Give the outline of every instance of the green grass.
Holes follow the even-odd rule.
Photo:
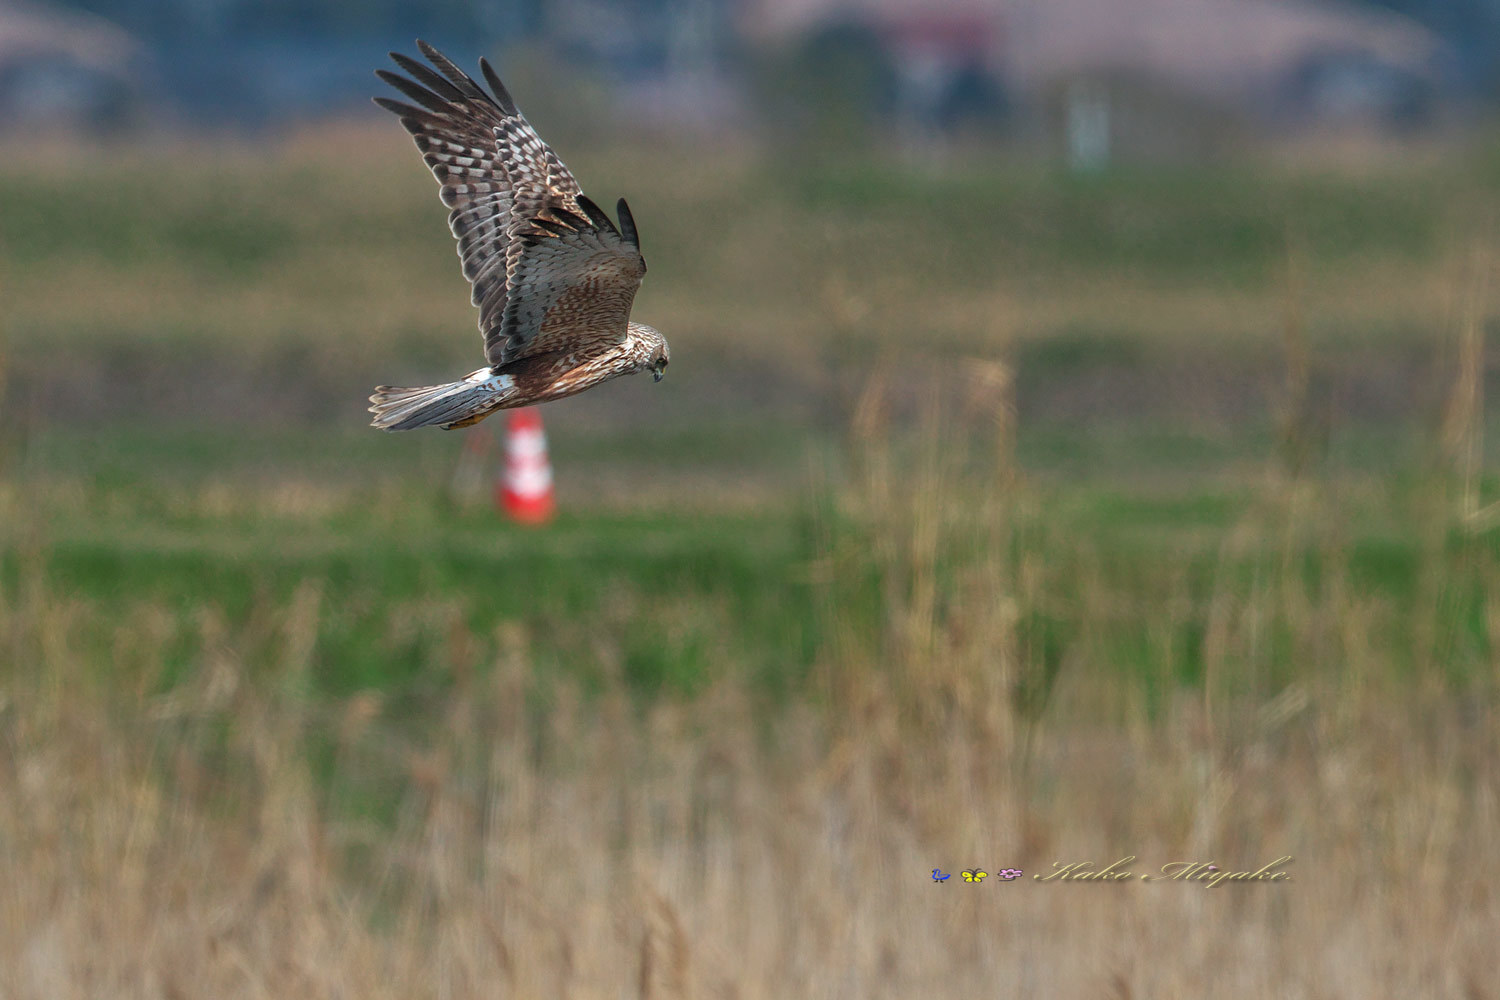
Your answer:
[[[621,682],[642,697],[687,695],[728,678],[748,680],[767,697],[809,692],[807,679],[854,645],[874,667],[902,658],[904,617],[925,584],[936,594],[928,613],[940,628],[961,627],[974,607],[1008,593],[1021,604],[1023,659],[1032,666],[1016,697],[1035,702],[1037,677],[1079,680],[1102,671],[1133,678],[1152,707],[1179,687],[1201,687],[1215,657],[1230,689],[1272,694],[1308,670],[1344,672],[1354,663],[1308,661],[1330,638],[1308,633],[1308,622],[1342,607],[1380,608],[1374,636],[1390,676],[1413,677],[1436,663],[1460,687],[1487,677],[1489,610],[1500,554],[1500,534],[1392,532],[1419,517],[1425,485],[1395,481],[1348,500],[1327,494],[1299,512],[1250,481],[1194,490],[1123,487],[1066,475],[1036,478],[1001,509],[962,472],[941,504],[952,508],[926,557],[905,528],[806,498],[753,510],[607,510],[581,505],[541,530],[511,527],[484,504],[459,504],[418,475],[360,481],[349,470],[381,468],[385,456],[342,452],[336,464],[319,464],[313,449],[277,448],[298,472],[267,481],[271,456],[246,448],[229,457],[196,434],[171,446],[172,463],[152,463],[149,446],[129,434],[96,441],[108,463],[75,452],[73,465],[12,481],[10,526],[0,538],[0,587],[14,606],[33,590],[63,596],[80,614],[70,639],[104,673],[163,691],[188,681],[226,644],[249,670],[270,669],[292,606],[311,587],[322,613],[308,675],[311,697],[332,702],[372,689],[417,713],[465,671],[490,669],[506,629],[518,630],[537,671],[596,692]],[[159,619],[164,633],[140,649],[120,646],[143,619]],[[1205,651],[1205,635],[1213,629],[1252,629],[1218,651]]]
[[[1150,296],[1209,288],[1236,295],[1272,295],[1260,318],[1274,330],[1289,237],[1312,277],[1379,286],[1396,267],[1418,279],[1442,268],[1496,202],[1491,173],[1460,158],[1440,167],[1397,167],[1359,177],[1251,166],[1112,173],[1085,181],[997,156],[934,176],[855,159],[786,164],[772,156],[712,158],[689,170],[667,151],[584,149],[570,158],[595,193],[627,192],[635,205],[651,270],[639,304],[693,354],[726,352],[783,365],[846,335],[862,345],[916,336],[926,345],[963,350],[992,345],[995,297],[1048,309],[1045,330],[1010,332],[1051,336],[1101,328],[1091,300],[1121,292]],[[0,269],[16,302],[5,324],[15,358],[44,360],[64,344],[199,345],[235,361],[299,341],[315,360],[330,350],[444,363],[473,355],[472,320],[434,187],[397,128],[349,139],[364,155],[334,160],[305,146],[268,146],[251,154],[187,143],[160,151],[115,150],[108,158],[54,154],[17,157],[0,172]],[[1193,324],[1168,297],[1144,316],[1121,310],[1106,333],[1130,338]],[[1315,319],[1313,336],[1343,326],[1338,310]],[[1387,321],[1399,327],[1413,318],[1398,310]],[[1363,296],[1344,288],[1352,309]]]
[[[1002,166],[998,169],[970,169],[942,180],[941,194],[907,222],[909,238],[936,245],[945,233],[948,252],[931,261],[949,281],[983,280],[993,259],[1024,260],[1049,270],[1125,271],[1178,284],[1205,280],[1257,284],[1276,278],[1290,233],[1317,260],[1330,266],[1369,255],[1394,255],[1418,262],[1438,253],[1446,219],[1432,209],[1450,198],[1441,176],[1356,178],[1321,175],[1287,175],[1236,169],[1121,170],[1095,177],[1075,178],[1055,172]],[[815,209],[866,222],[892,220],[910,213],[922,178],[883,166],[862,163],[798,174],[790,181]]]
[[[1114,669],[1139,678],[1156,704],[1173,685],[1205,685],[1215,658],[1252,689],[1275,690],[1318,653],[1295,609],[1335,598],[1380,609],[1382,656],[1398,672],[1425,668],[1441,635],[1455,678],[1476,675],[1483,653],[1490,552],[1486,538],[1440,544],[1454,529],[1423,505],[1440,400],[1409,362],[1422,357],[1440,374],[1452,322],[1440,311],[1467,224],[1494,200],[1493,172],[1463,160],[1347,175],[1246,166],[1075,178],[1001,161],[963,164],[939,178],[861,161],[723,157],[718,171],[686,170],[658,150],[579,151],[574,168],[632,196],[652,270],[636,312],[669,332],[679,364],[661,388],[623,383],[547,410],[564,516],[540,533],[507,527],[480,502],[447,495],[461,439],[441,434],[379,435],[362,428],[361,399],[371,381],[425,378],[476,364],[478,340],[431,182],[394,129],[362,138],[368,156],[335,161],[295,144],[254,155],[192,147],[118,155],[107,171],[90,158],[18,158],[0,171],[0,272],[14,292],[4,331],[12,422],[0,444],[11,522],[0,557],[9,594],[41,586],[86,608],[75,637],[103,664],[121,656],[163,690],[188,679],[224,641],[261,663],[298,594],[311,586],[328,615],[317,636],[313,691],[332,700],[372,687],[409,701],[498,652],[500,630],[520,628],[540,669],[595,688],[619,678],[643,696],[696,691],[734,673],[783,695],[853,648],[880,664],[899,658],[914,616],[940,625],[970,615],[978,576],[1017,604],[1033,705],[1072,672]],[[1333,392],[1370,382],[1395,405],[1340,413],[1313,461],[1316,517],[1302,522],[1265,478],[1277,450],[1282,334],[1291,307]],[[1017,491],[1003,512],[987,514],[994,441],[965,380],[974,356],[1010,365]],[[882,448],[904,499],[862,496],[849,413],[876,360],[896,374]],[[911,433],[930,385],[948,414],[940,445]],[[168,621],[152,656],[120,646],[137,615]],[[1266,615],[1240,651],[1224,605]],[[944,511],[930,539],[916,511],[924,501]],[[935,448],[949,479],[923,486]],[[1298,282],[1286,280],[1291,241]]]
[[[233,632],[255,631],[257,616],[286,604],[301,585],[312,581],[331,612],[330,626],[319,634],[314,683],[319,694],[339,697],[370,686],[404,697],[422,684],[439,683],[450,664],[443,653],[450,625],[490,637],[501,624],[517,624],[535,636],[543,661],[593,684],[609,658],[591,645],[600,641],[623,657],[626,676],[639,687],[689,689],[714,672],[704,629],[728,630],[740,665],[772,676],[806,669],[807,601],[797,577],[796,523],[784,518],[662,515],[566,516],[542,532],[508,527],[487,509],[464,512],[411,495],[392,511],[393,496],[353,497],[335,513],[309,516],[213,513],[183,505],[180,493],[100,481],[85,486],[75,513],[45,519],[45,548],[31,550],[14,538],[3,559],[8,590],[42,585],[91,608],[85,641],[107,644],[110,633],[142,607],[166,608],[190,632],[198,615],[213,614]],[[180,646],[158,682],[170,686],[204,649]],[[696,609],[692,620],[678,624],[673,616],[689,603]]]

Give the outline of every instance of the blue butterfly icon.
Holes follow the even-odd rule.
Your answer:
[[[942,873],[940,869],[936,868],[932,870],[932,878],[934,882],[940,882],[948,880],[952,876],[949,874]]]

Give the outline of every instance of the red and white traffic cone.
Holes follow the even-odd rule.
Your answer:
[[[508,412],[504,470],[496,492],[497,506],[516,521],[525,524],[540,524],[550,520],[555,511],[552,474],[540,414],[533,408],[518,408]]]

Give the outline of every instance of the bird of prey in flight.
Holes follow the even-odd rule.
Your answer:
[[[395,52],[390,56],[408,77],[380,69],[376,74],[413,103],[378,97],[375,103],[397,114],[442,188],[440,192],[479,315],[487,366],[445,385],[407,388],[380,386],[370,398],[374,427],[394,431],[434,425],[450,429],[474,424],[495,411],[562,398],[621,375],[651,371],[659,381],[669,364],[669,345],[655,328],[629,320],[632,302],[646,270],[633,217],[623,198],[617,203],[618,226],[583,192],[572,174],[526,120],[487,61],[479,60],[489,93],[432,46],[416,42],[431,66]]]

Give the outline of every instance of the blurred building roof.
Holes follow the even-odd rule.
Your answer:
[[[1409,19],[1373,8],[1319,0],[922,0],[745,0],[741,25],[747,36],[765,42],[783,41],[837,22],[856,22],[874,27],[901,48],[941,48],[953,52],[983,44],[990,66],[1014,85],[1031,89],[1059,79],[1109,72],[1147,75],[1209,96],[1238,97],[1269,84],[1308,57],[1331,52],[1357,52],[1412,72],[1427,74],[1441,43],[1437,36]]]
[[[30,3],[0,2],[0,127],[80,127],[92,130],[116,130],[132,121],[139,107],[144,48],[134,37],[120,27],[96,16]]]
[[[1103,70],[1143,73],[1211,96],[1228,97],[1264,89],[1305,60],[1327,53],[1360,52],[1389,65],[1424,75],[1429,72],[1440,44],[1436,36],[1407,19],[1375,9],[1344,4],[1298,2],[1290,0],[1009,0],[1003,59],[1008,75],[1026,86]]]
[[[36,3],[22,3],[0,0],[0,64],[22,61],[65,58],[96,71],[122,76],[130,75],[143,50],[139,42],[122,28],[97,16]]]

